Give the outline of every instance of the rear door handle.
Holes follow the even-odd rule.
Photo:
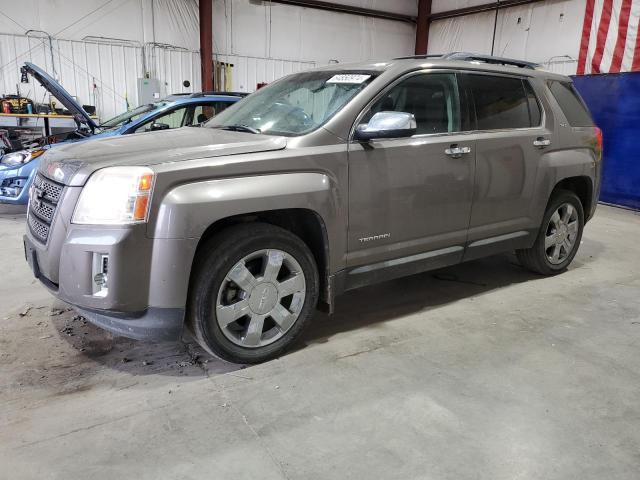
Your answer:
[[[538,137],[537,139],[533,141],[533,145],[538,148],[544,148],[552,144],[550,140],[543,137]]]
[[[467,146],[463,147],[460,147],[456,144],[454,144],[445,150],[445,154],[453,158],[458,158],[462,157],[462,155],[471,153],[471,148]]]

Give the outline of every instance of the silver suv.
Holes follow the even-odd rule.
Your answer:
[[[168,132],[151,132],[62,146],[46,152],[31,193],[24,250],[35,276],[54,294],[92,322],[116,334],[138,339],[175,340],[181,337],[185,324],[208,352],[232,362],[254,363],[276,357],[297,339],[317,306],[331,311],[337,294],[362,286],[515,249],[524,267],[548,276],[565,270],[577,252],[585,222],[594,215],[600,186],[602,137],[569,78],[540,70],[530,63],[468,54],[451,54],[443,56],[402,58],[384,62],[327,67],[288,76],[245,98],[201,127],[187,127]]]

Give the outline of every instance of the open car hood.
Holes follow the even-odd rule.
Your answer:
[[[61,85],[46,72],[34,64],[29,62],[25,62],[23,69],[32,76],[48,91],[59,100],[72,115],[77,122],[87,125],[93,132],[98,127],[91,117]]]

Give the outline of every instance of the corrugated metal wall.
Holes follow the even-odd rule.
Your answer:
[[[29,84],[20,84],[20,68],[27,60],[41,67],[53,76],[73,95],[83,104],[95,105],[102,120],[126,110],[128,98],[130,106],[136,103],[136,79],[142,75],[142,47],[129,44],[111,44],[82,41],[61,40],[19,35],[0,34],[0,87],[4,93],[15,93],[17,83],[22,93],[40,103],[49,103],[48,93],[30,78]]]
[[[17,83],[21,93],[40,103],[49,103],[49,98],[45,91],[31,79],[29,84],[20,84],[20,67],[27,61],[37,64],[55,77],[82,104],[95,105],[101,120],[105,120],[137,105],[137,78],[142,77],[145,64],[152,77],[160,79],[164,95],[185,92],[196,92],[200,90],[200,60],[198,51],[164,45],[140,45],[135,42],[113,41],[84,41],[49,39],[44,37],[4,34],[0,34],[0,92],[15,93]],[[307,62],[234,55],[217,55],[216,60],[232,64],[232,91],[254,91],[258,82],[270,82],[282,76],[315,66],[315,62]],[[186,79],[190,82],[189,88],[182,85]]]

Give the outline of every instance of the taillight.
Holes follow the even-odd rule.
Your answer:
[[[597,127],[595,127],[595,133],[597,144],[597,150],[600,157],[601,158],[602,157],[603,147],[603,134],[601,129]]]

